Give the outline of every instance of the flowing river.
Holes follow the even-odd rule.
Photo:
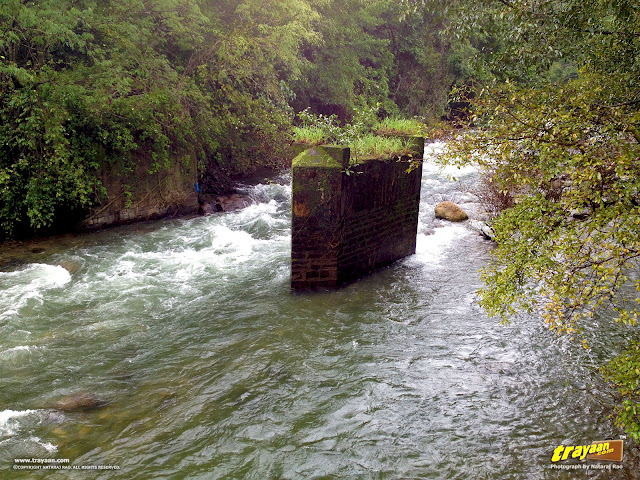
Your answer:
[[[478,177],[474,169],[455,171],[457,183],[426,160],[416,254],[340,290],[331,292],[290,293],[290,187],[288,176],[246,189],[255,203],[241,211],[128,226],[90,235],[69,236],[3,248],[0,276],[0,478],[255,479],[394,479],[639,478],[637,447],[627,441],[623,464],[589,461],[590,470],[552,470],[553,448],[619,438],[620,432],[609,417],[614,400],[599,377],[597,367],[615,354],[630,331],[622,326],[593,326],[585,333],[592,350],[549,333],[539,316],[520,316],[505,326],[486,316],[476,302],[475,292],[481,285],[478,270],[489,262],[492,244],[464,225],[434,222],[433,204],[446,199],[462,203],[475,201],[466,191]],[[76,471],[13,470],[16,458],[69,459]],[[74,411],[54,409],[61,398],[80,392],[106,402],[98,408]],[[100,466],[119,470],[79,471]]]

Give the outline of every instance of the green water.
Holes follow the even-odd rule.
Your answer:
[[[234,479],[364,478],[385,479],[638,478],[637,448],[627,444],[622,471],[563,472],[548,470],[553,449],[560,444],[583,444],[620,435],[610,419],[612,399],[596,373],[597,366],[613,355],[627,332],[624,328],[594,327],[586,333],[594,349],[586,351],[548,333],[539,317],[520,317],[506,327],[487,317],[475,303],[480,268],[488,262],[492,245],[463,225],[433,225],[433,205],[444,198],[464,203],[474,200],[429,164],[425,169],[417,254],[339,291],[297,295],[289,291],[290,189],[286,179],[247,190],[257,203],[239,212],[159,222],[5,248],[0,279],[0,478],[149,478]],[[14,458],[66,458],[75,466],[117,465],[118,471],[15,471]],[[73,392],[89,392],[107,403],[95,410],[63,412],[49,407]],[[455,173],[468,188],[476,174],[470,170]]]

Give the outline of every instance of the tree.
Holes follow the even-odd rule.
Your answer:
[[[311,24],[318,17],[305,0],[279,0],[266,3],[258,0],[243,0],[230,2],[202,2],[201,8],[215,27],[207,31],[205,46],[190,60],[195,80],[200,90],[205,91],[209,131],[215,131],[213,154],[225,168],[234,173],[250,170],[252,166],[281,162],[285,153],[282,147],[287,144],[293,113],[289,103],[293,95],[290,84],[299,78],[306,63],[300,51],[302,42],[313,46],[319,39]]]
[[[94,172],[102,166],[118,164],[124,169],[129,168],[138,149],[152,150],[157,168],[168,161],[171,151],[189,145],[190,121],[181,122],[184,113],[180,94],[169,86],[178,80],[179,51],[197,40],[197,31],[205,19],[188,3],[171,0],[143,3],[116,1],[99,3],[90,1],[64,2],[42,0],[37,3],[10,0],[0,5],[0,119],[0,235],[11,235],[17,229],[40,229],[48,227],[71,211],[84,209],[101,198],[101,187]]]
[[[491,265],[482,272],[486,285],[480,292],[481,303],[489,313],[508,319],[517,309],[540,310],[551,329],[574,336],[596,312],[610,310],[617,321],[638,324],[640,280],[640,89],[637,80],[640,76],[640,7],[635,1],[597,1],[586,3],[575,0],[499,0],[481,5],[472,1],[451,3],[450,31],[470,37],[472,31],[495,45],[493,51],[479,49],[476,88],[470,119],[475,129],[451,142],[443,161],[458,164],[474,162],[482,166],[503,194],[512,196],[515,205],[501,213],[493,223],[498,243]],[[621,397],[618,419],[634,439],[640,439],[640,372],[636,346],[632,345],[628,352],[610,363],[604,372],[618,386]],[[420,2],[420,6],[434,8],[434,2]]]
[[[382,22],[379,15],[386,7],[386,1],[363,2],[356,0],[337,1],[311,0],[311,5],[317,13],[313,26],[318,32],[318,41],[313,43],[305,42],[301,49],[306,61],[302,76],[291,84],[296,95],[292,103],[295,109],[299,111],[309,106],[320,113],[329,114],[336,114],[344,119],[351,116],[356,108],[368,104],[384,103],[387,108],[395,109],[389,100],[389,76],[393,61],[388,39],[376,35],[376,30]]]
[[[144,156],[152,155],[152,173],[184,159],[197,158],[203,170],[214,169],[235,173],[280,160],[293,114],[288,104],[291,94],[288,83],[299,77],[304,60],[300,53],[300,42],[314,43],[315,33],[309,24],[316,16],[305,0],[274,0],[269,7],[255,0],[228,2],[208,2],[193,0],[97,1],[93,0],[32,2],[8,0],[0,5],[0,239],[22,232],[46,229],[75,213],[78,218],[90,206],[101,202],[104,193],[96,172],[104,166],[119,171],[134,170]]]
[[[358,1],[312,0],[311,4],[318,14],[313,24],[318,36],[316,43],[303,43],[302,51],[307,61],[302,70],[302,76],[291,84],[296,96],[291,103],[298,112],[309,106],[318,113],[337,114],[344,119],[350,117],[357,109],[378,104],[380,115],[400,114],[410,116],[439,117],[443,112],[450,86],[458,80],[465,79],[469,72],[462,67],[468,53],[461,42],[453,42],[439,35],[442,26],[439,18],[425,11],[417,11],[407,15],[401,3],[393,0]]]

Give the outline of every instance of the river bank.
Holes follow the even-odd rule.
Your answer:
[[[91,229],[79,227],[63,233],[47,235],[37,235],[17,240],[6,240],[0,244],[0,271],[14,270],[32,262],[38,262],[38,258],[46,258],[51,254],[93,243],[94,237],[99,238],[111,230],[116,235],[120,232],[136,232],[141,234],[155,230],[157,222],[167,221],[171,219],[181,219],[188,220],[193,219],[203,214],[199,209],[204,201],[213,204],[229,199],[231,203],[228,209],[233,211],[253,204],[255,200],[247,193],[255,186],[262,183],[275,181],[284,174],[281,169],[262,167],[246,175],[233,175],[228,177],[224,187],[217,193],[202,193],[200,203],[195,196],[194,203],[190,208],[170,212],[143,220],[139,219],[130,219],[96,228]],[[227,211],[221,208],[215,212]],[[68,268],[74,269],[73,265],[67,265]]]

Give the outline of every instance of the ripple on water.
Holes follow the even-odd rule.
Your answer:
[[[62,287],[71,282],[71,274],[61,266],[44,264],[30,264],[17,270],[8,272],[0,272],[0,321],[15,317],[25,308],[31,309],[36,308],[43,303],[46,293],[50,290]]]

